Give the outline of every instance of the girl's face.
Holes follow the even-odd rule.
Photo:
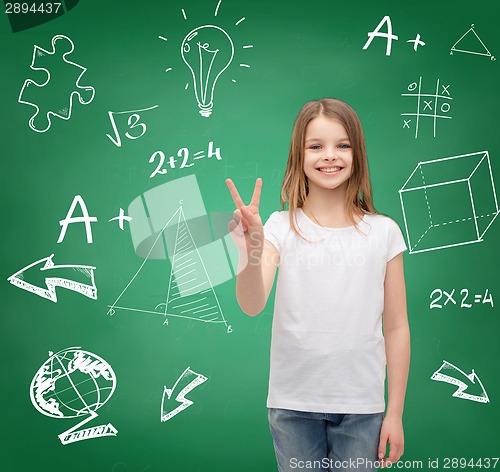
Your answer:
[[[304,172],[308,178],[309,192],[316,187],[326,189],[345,189],[352,170],[353,155],[350,141],[343,125],[337,119],[319,116],[310,121],[306,129],[305,138],[304,165]]]

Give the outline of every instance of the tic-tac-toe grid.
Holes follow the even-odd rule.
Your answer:
[[[419,82],[412,82],[407,88],[408,92],[400,95],[406,97],[411,97],[416,100],[416,113],[402,113],[401,116],[408,116],[415,117],[415,138],[417,138],[419,132],[420,120],[429,118],[433,119],[433,136],[436,137],[436,127],[438,119],[449,119],[453,118],[448,113],[451,107],[450,103],[452,99],[449,90],[450,85],[443,85],[438,78],[436,81],[435,93],[422,93],[422,77],[419,77]],[[410,128],[411,119],[408,120],[404,119],[403,128]]]

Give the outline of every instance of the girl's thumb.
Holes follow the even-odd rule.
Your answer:
[[[252,219],[253,215],[248,208],[249,207],[243,206],[239,208],[242,216],[246,219]]]

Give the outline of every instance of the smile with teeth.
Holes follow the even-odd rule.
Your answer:
[[[331,174],[336,173],[342,170],[342,168],[337,166],[335,167],[323,167],[317,168],[317,170],[323,173],[327,174]]]

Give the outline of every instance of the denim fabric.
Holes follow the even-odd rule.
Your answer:
[[[268,414],[271,433],[272,434],[279,472],[322,471],[346,471],[369,472],[376,471],[379,464],[377,460],[380,432],[383,419],[383,413],[368,414],[333,414],[315,413],[273,408],[269,408]]]

